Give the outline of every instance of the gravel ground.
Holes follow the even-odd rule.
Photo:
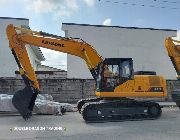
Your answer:
[[[71,112],[65,113],[67,114],[63,116],[41,115],[35,115],[29,120],[25,122],[20,116],[0,115],[0,140],[15,140],[15,139],[19,140],[23,139],[28,140],[32,140],[36,139],[41,140],[60,140],[58,139],[65,140],[97,140],[95,139],[102,140],[121,140],[119,139],[126,140],[160,140],[158,139],[167,140],[179,140],[180,136],[180,110],[176,107],[164,107],[162,117],[157,120],[133,121],[119,122],[97,123],[91,123],[89,124],[85,123],[81,116],[78,112]],[[19,130],[21,129],[29,129],[27,130]],[[33,128],[35,130],[29,130]]]

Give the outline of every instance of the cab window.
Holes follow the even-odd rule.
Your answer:
[[[122,63],[122,77],[124,77],[129,78],[131,75],[130,65],[129,61],[126,61]]]

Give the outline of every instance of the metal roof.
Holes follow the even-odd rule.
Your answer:
[[[68,71],[64,70],[50,66],[41,64],[37,66],[48,68],[52,70],[50,71],[57,71],[66,72]],[[41,69],[40,71],[42,71]],[[39,71],[39,70],[38,69],[38,71]]]
[[[35,54],[39,60],[44,61],[45,61],[45,58],[40,48],[32,45],[30,45]]]
[[[30,19],[24,18],[20,18],[8,17],[0,17],[0,19],[10,19],[23,20],[28,20]]]
[[[150,28],[146,28],[134,27],[130,27],[116,26],[112,26],[98,25],[84,24],[70,23],[62,23],[63,26],[63,24],[66,25],[74,25],[83,26],[87,26],[100,27],[105,27],[110,28],[108,27],[115,28],[120,28],[133,29],[143,29],[154,30],[167,31],[176,31],[178,30],[170,29],[162,29]]]

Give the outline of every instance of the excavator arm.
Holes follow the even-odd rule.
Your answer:
[[[177,75],[177,79],[180,80],[180,41],[172,39],[173,38],[169,37],[165,39],[165,46],[167,50],[168,54],[168,55],[170,58],[176,71]]]
[[[177,75],[177,78],[180,82],[180,41],[172,39],[173,38],[169,37],[165,39],[165,46],[167,50],[168,54],[168,55],[170,58],[176,71]],[[176,102],[177,105],[180,109],[180,89],[176,89],[176,90],[171,91],[171,95],[174,102]]]
[[[98,69],[97,68],[102,61],[103,63],[103,59],[96,51],[92,46],[82,40],[78,39],[74,39],[66,38],[50,34],[43,32],[38,32],[34,31],[24,28],[16,27],[11,24],[7,26],[7,35],[9,42],[9,46],[14,56],[19,68],[20,73],[26,85],[26,87],[22,90],[15,94],[12,100],[13,104],[23,117],[26,121],[31,115],[37,94],[40,92],[40,87],[34,70],[30,62],[26,47],[30,47],[27,45],[32,45],[36,47],[41,47],[53,50],[70,54],[81,58],[84,59],[94,79],[98,79],[97,78]]]

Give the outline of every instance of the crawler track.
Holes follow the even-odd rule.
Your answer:
[[[98,102],[104,98],[100,98],[94,97],[96,98],[88,98],[79,100],[77,104],[78,111],[81,113],[82,106],[86,103],[97,102]]]
[[[82,106],[81,111],[83,118],[86,122],[103,122],[114,121],[139,120],[143,120],[156,119],[160,117],[162,112],[160,105],[158,103],[147,101],[139,101],[131,99],[125,98],[121,98],[123,99],[107,100],[100,100],[96,102],[87,102]]]

